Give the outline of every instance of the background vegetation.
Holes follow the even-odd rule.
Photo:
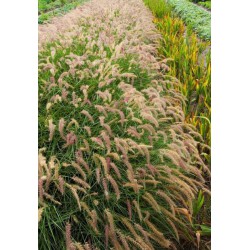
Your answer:
[[[192,2],[202,6],[209,10],[211,10],[211,1],[201,0],[203,1],[197,0],[189,0]]]
[[[88,0],[38,0],[38,12],[39,16],[38,19],[38,23],[40,24],[48,22],[51,18],[55,16],[62,15],[75,8],[81,4],[87,1]]]
[[[187,0],[167,0],[167,4],[171,6],[173,10],[178,16],[182,18],[186,25],[192,28],[199,37],[204,40],[210,40],[211,38],[211,16],[210,12],[207,11],[195,4]]]

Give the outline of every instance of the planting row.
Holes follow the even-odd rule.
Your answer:
[[[170,69],[169,74],[178,78],[181,83],[181,91],[187,99],[187,105],[184,110],[186,116],[186,120],[196,126],[202,135],[205,141],[210,145],[210,124],[211,108],[210,110],[211,102],[211,73],[210,50],[210,44],[206,42],[201,42],[197,39],[196,35],[189,31],[186,31],[184,24],[179,18],[171,18],[170,16],[166,16],[163,20],[156,20],[157,26],[163,35],[162,45],[159,51],[165,58],[170,58],[169,63]]]
[[[156,16],[155,22],[163,37],[159,50],[160,56],[167,58],[170,69],[169,74],[180,80],[181,84],[181,91],[187,99],[187,105],[185,109],[185,115],[187,120],[197,127],[207,144],[210,145],[210,128],[211,106],[211,56],[210,41],[202,41],[192,31],[180,18],[173,14],[171,8],[166,4],[164,0],[143,0]]]
[[[204,7],[205,8],[209,10],[211,10],[211,1],[206,1],[202,2],[198,2],[197,4]]]
[[[211,10],[211,1],[209,0],[208,1],[204,0],[189,0],[192,2],[204,7],[205,8],[209,10]]]
[[[158,50],[160,58],[167,58],[169,69],[168,75],[175,77],[181,82],[180,88],[179,88],[186,98],[187,105],[184,109],[185,116],[187,122],[193,125],[197,128],[208,145],[210,145],[211,139],[211,127],[210,123],[211,115],[211,73],[210,42],[201,41],[192,31],[191,29],[185,26],[182,20],[172,13],[171,9],[164,1],[158,0],[143,0],[152,11],[156,17],[154,21],[162,36],[161,45]],[[205,199],[204,205],[200,207],[202,211],[200,217],[200,229],[203,233],[203,237],[201,237],[202,244],[201,249],[208,249],[210,240],[208,227],[210,229],[210,203],[209,199]],[[210,150],[207,148],[206,152],[203,152],[203,156],[210,162]],[[209,184],[209,178],[207,180]]]
[[[42,13],[49,11],[62,6],[63,4],[64,6],[64,4],[63,0],[39,0],[38,3],[38,12],[39,14]]]
[[[48,22],[52,17],[62,15],[75,8],[86,1],[88,0],[72,0],[68,1],[62,0],[53,0],[55,1],[47,0],[39,0],[38,4],[38,13],[39,11],[38,23],[41,24]]]
[[[191,27],[197,34],[201,39],[206,40],[210,40],[211,38],[211,13],[205,10],[204,8],[197,5],[187,0],[167,0],[167,4],[168,4],[172,7],[174,12],[184,20],[185,24]]]
[[[184,112],[186,105],[184,95],[180,92],[181,84],[175,77],[167,74],[169,70],[168,60],[164,59],[158,60],[158,54],[160,35],[152,21],[152,15],[140,0],[92,0],[72,13],[61,18],[61,23],[56,21],[40,30],[39,71],[39,249],[45,250],[56,249],[149,249],[188,249],[199,247],[204,225],[200,225],[201,209],[205,198],[210,192],[205,178],[211,173],[202,156],[206,147],[201,136],[194,127],[186,122]]]

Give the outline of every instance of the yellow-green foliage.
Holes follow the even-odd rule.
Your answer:
[[[187,105],[184,109],[186,120],[188,123],[192,124],[197,128],[208,145],[210,145],[211,138],[210,137],[211,129],[210,125],[211,109],[211,75],[210,42],[201,41],[190,29],[185,26],[183,21],[172,12],[168,4],[166,4],[165,9],[160,11],[166,15],[160,17],[157,15],[159,0],[154,0],[150,1],[144,0],[145,4],[149,7],[156,17],[154,21],[158,29],[163,37],[159,51],[159,56],[168,62],[169,68],[168,76],[176,77],[180,82],[179,89],[184,95],[187,101]],[[199,223],[204,223],[207,225],[201,225],[197,233],[197,237],[201,237],[202,242],[200,245],[201,248],[209,246],[209,237],[207,238],[203,235],[209,235],[210,229],[210,204],[209,200],[204,201],[199,194],[194,206]],[[207,149],[203,154],[210,163],[210,151],[208,147]]]
[[[155,19],[156,24],[163,36],[162,45],[159,51],[161,55],[167,58],[171,58],[170,69],[169,74],[180,80],[181,84],[181,91],[187,99],[187,106],[185,110],[186,120],[196,126],[202,135],[205,141],[210,145],[210,127],[211,105],[211,73],[210,50],[210,42],[206,42],[199,40],[195,34],[187,30],[182,20],[181,19],[167,15],[162,19]]]
[[[150,9],[156,17],[154,21],[156,25],[163,37],[159,51],[160,56],[167,58],[170,69],[169,75],[176,77],[181,83],[181,91],[187,99],[187,105],[184,110],[187,121],[196,126],[207,144],[210,145],[211,139],[210,135],[211,131],[210,118],[211,120],[211,60],[210,41],[202,41],[188,28],[180,18],[175,15],[166,1],[158,0],[144,0],[145,3]]]

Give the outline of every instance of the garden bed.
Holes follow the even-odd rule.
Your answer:
[[[41,24],[49,22],[51,19],[52,18],[56,16],[63,15],[73,9],[87,1],[89,0],[73,0],[69,1],[59,0],[52,1],[48,0],[40,0],[39,2],[38,15],[39,13],[38,19],[38,23]]]
[[[167,4],[169,4],[172,8],[175,13],[184,20],[184,22],[194,30],[201,39],[206,40],[210,40],[211,38],[211,13],[204,9],[204,8],[197,5],[187,0],[166,0]]]

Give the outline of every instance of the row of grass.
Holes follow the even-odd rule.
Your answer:
[[[181,89],[182,93],[187,97],[187,105],[185,109],[186,120],[196,126],[203,137],[207,144],[210,144],[211,138],[210,139],[211,98],[211,64],[210,59],[211,55],[210,50],[210,43],[200,41],[194,33],[186,28],[182,20],[178,18],[172,18],[168,15],[162,20],[156,20],[157,26],[163,35],[162,45],[159,51],[161,55],[167,58],[172,58],[173,60],[169,62],[170,70],[169,74],[176,77],[182,84]]]
[[[171,6],[173,9],[175,13],[183,19],[186,25],[190,26],[201,39],[206,40],[210,40],[211,38],[211,13],[207,11],[203,8],[187,0],[166,0],[167,4]]]
[[[172,7],[163,0],[144,0],[145,4],[149,7],[156,17],[155,22],[163,37],[162,43],[159,52],[162,57],[171,58],[168,62],[170,66],[170,70],[169,74],[177,78],[182,83],[181,91],[187,98],[187,106],[185,109],[185,113],[187,121],[193,124],[198,129],[206,143],[210,146],[211,140],[210,134],[211,130],[210,119],[211,121],[211,54],[210,41],[203,41],[199,39],[190,26],[186,26],[183,20],[174,13]]]
[[[83,3],[87,1],[85,0],[73,0],[69,1],[61,0],[52,1],[48,0],[39,0],[39,12],[38,23],[41,24],[48,22],[49,20],[55,16],[63,15]]]
[[[169,75],[176,77],[181,83],[181,91],[187,98],[187,106],[185,110],[186,121],[194,125],[199,131],[208,145],[211,143],[211,126],[210,122],[211,118],[211,58],[210,41],[204,41],[200,40],[190,27],[185,25],[184,21],[173,12],[172,7],[163,0],[144,0],[145,4],[148,6],[155,16],[155,23],[163,37],[159,51],[159,55],[164,58],[168,58],[168,64],[170,67]],[[200,215],[200,223],[206,226],[206,231],[209,227],[210,223],[210,201],[207,199]],[[204,155],[209,163],[210,161],[210,153],[209,151]],[[209,244],[209,237],[204,239],[203,244]]]

